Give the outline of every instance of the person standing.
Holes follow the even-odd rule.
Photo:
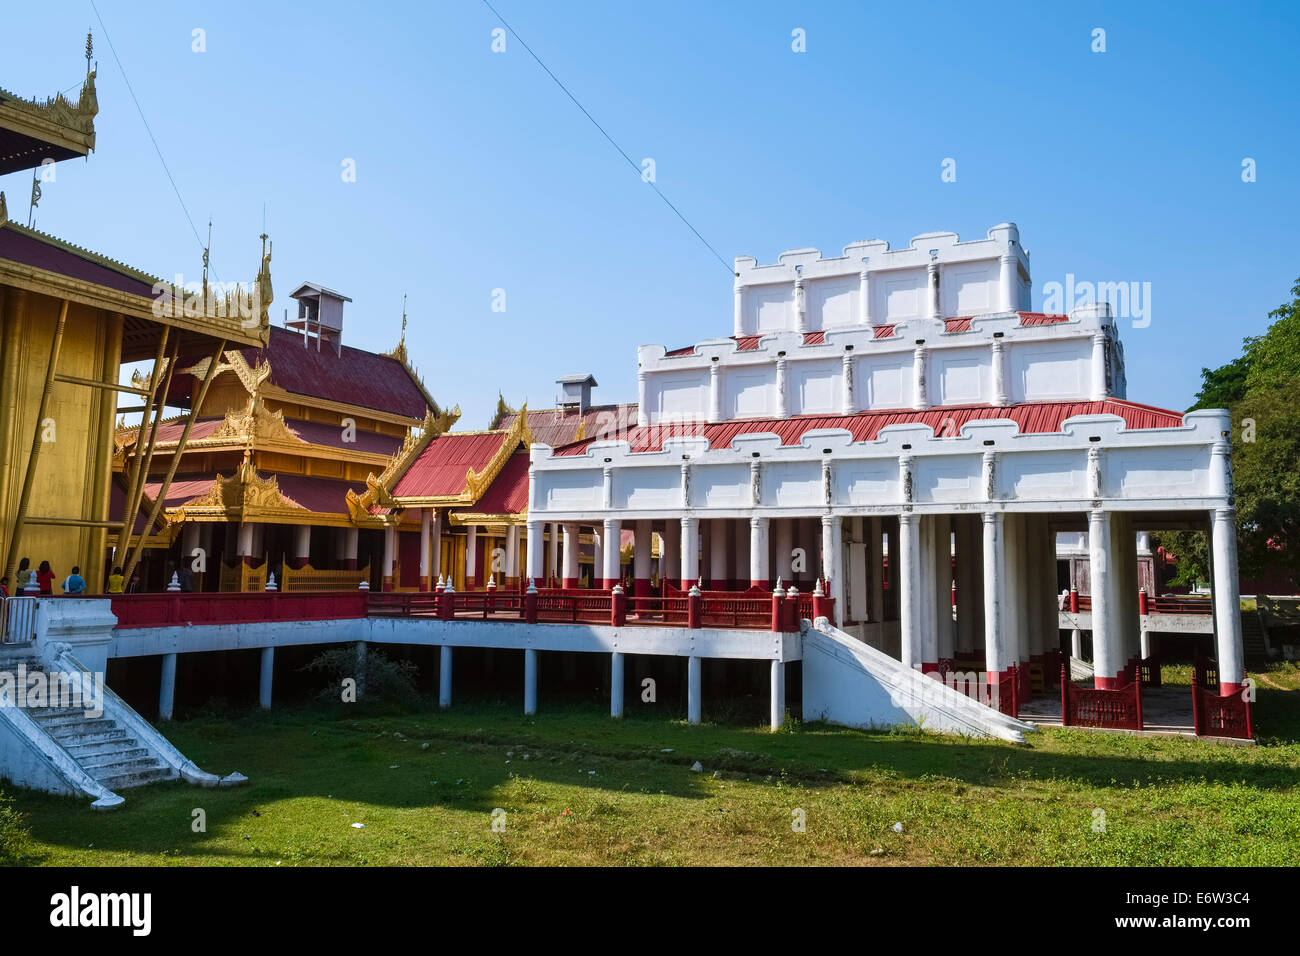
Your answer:
[[[110,575],[108,581],[108,593],[113,594],[118,594],[123,593],[124,579],[122,568],[119,566],[115,566]]]
[[[35,572],[31,569],[28,557],[23,557],[20,561],[17,572],[16,581],[16,594],[21,595],[35,584]]]
[[[54,574],[48,560],[43,560],[38,567],[36,575],[36,581],[39,593],[43,595],[53,595],[53,589]]]
[[[63,582],[62,587],[65,594],[81,594],[85,592],[86,588],[86,582],[80,575],[79,570],[79,566],[73,566],[71,572]]]

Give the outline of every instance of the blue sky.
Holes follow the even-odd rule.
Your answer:
[[[898,248],[923,231],[949,230],[974,239],[1000,221],[1017,221],[1032,261],[1036,306],[1051,280],[1150,282],[1151,325],[1124,329],[1130,399],[1181,409],[1192,401],[1202,368],[1230,360],[1300,276],[1296,242],[1300,13],[1294,5],[873,3],[613,4],[492,0],[500,12],[634,160],[654,158],[659,186],[726,261],[743,254],[769,263],[784,249],[815,246],[830,256],[855,239],[883,238]],[[461,427],[485,428],[499,388],[512,404],[550,405],[560,374],[594,372],[600,401],[634,400],[637,345],[679,346],[731,332],[732,278],[511,38],[493,54],[491,31],[501,24],[480,0],[425,3],[95,2],[199,232],[213,218],[213,269],[223,281],[253,277],[265,204],[280,320],[289,290],[309,278],[351,295],[344,341],[380,350],[397,342],[403,293],[409,295],[408,349],[434,397],[464,409]],[[9,3],[0,18],[0,87],[40,97],[80,84],[85,29],[94,27],[100,108],[96,154],[59,165],[37,212],[37,227],[160,275],[200,273],[200,248],[168,182],[89,2]],[[0,176],[13,219],[25,220],[28,176]],[[956,159],[957,182],[941,182],[943,159]],[[1242,182],[1243,158],[1256,160],[1257,182]],[[805,30],[807,52],[791,51],[793,29]],[[506,290],[506,312],[492,312],[493,289]],[[1106,53],[1091,51],[1096,27],[1106,30]],[[356,160],[356,183],[342,180],[343,160]],[[192,52],[194,29],[205,30],[206,53]]]

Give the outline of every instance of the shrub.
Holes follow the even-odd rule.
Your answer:
[[[409,708],[419,703],[420,697],[417,687],[418,668],[411,661],[394,660],[373,647],[367,647],[363,665],[359,666],[358,656],[355,647],[348,646],[329,649],[316,656],[302,670],[330,675],[331,683],[322,690],[319,696],[322,701],[338,703],[342,700],[342,682],[350,679],[356,682],[356,701],[368,709],[383,708]]]
[[[24,863],[28,853],[30,835],[23,815],[12,804],[11,798],[0,791],[0,865],[9,866]]]

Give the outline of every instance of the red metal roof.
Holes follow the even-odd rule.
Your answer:
[[[1019,312],[1021,326],[1031,326],[1053,324],[1068,321],[1068,315],[1025,312]]]
[[[847,429],[855,442],[874,441],[882,429],[890,425],[923,424],[944,435],[957,435],[967,422],[978,420],[1008,420],[1017,423],[1022,434],[1058,432],[1067,418],[1086,415],[1115,414],[1123,418],[1128,428],[1137,429],[1180,427],[1184,421],[1181,413],[1119,400],[1027,403],[1003,407],[984,405],[944,406],[923,410],[900,409],[864,412],[851,415],[799,416],[781,420],[767,419],[734,420],[716,423],[685,423],[634,428],[626,436],[633,452],[658,451],[665,438],[683,436],[702,436],[708,439],[710,448],[727,448],[738,435],[769,433],[779,435],[782,445],[798,445],[806,432],[819,429]],[[582,454],[592,440],[584,440],[556,450],[557,457]]]
[[[971,317],[957,317],[945,319],[945,332],[950,333],[957,333],[970,331],[971,325]]]
[[[421,452],[398,480],[391,493],[396,498],[456,495],[465,493],[467,475],[470,470],[481,472],[499,453],[507,436],[506,430],[486,432],[442,435],[432,440]]]
[[[364,482],[353,482],[325,477],[280,473],[259,473],[263,477],[275,477],[280,491],[285,498],[311,511],[318,513],[347,514],[346,495],[349,490],[362,494],[366,489]]]
[[[600,434],[625,431],[636,425],[638,406],[634,403],[618,405],[590,406],[584,414],[560,409],[548,409],[528,410],[528,426],[534,441],[556,447],[570,443],[578,436],[580,426],[586,425],[582,437],[587,438]],[[509,431],[517,420],[517,413],[512,413],[503,419],[498,428]]]
[[[28,230],[15,223],[7,223],[0,230],[0,258],[17,262],[119,291],[150,298],[154,297],[152,284],[139,276],[130,274],[129,267],[123,266],[121,271],[108,267],[93,259],[94,253],[81,254],[57,242],[54,238],[35,230]]]
[[[825,331],[804,332],[803,339],[803,345],[811,345],[824,344],[825,340]]]
[[[529,465],[530,457],[526,451],[513,455],[505,464],[495,479],[473,507],[473,511],[484,514],[519,514],[526,511],[528,503],[529,475]]]
[[[894,337],[895,327],[892,323],[887,325],[880,325],[875,327],[873,337],[876,339],[882,339]]]
[[[239,351],[251,368],[263,361],[269,362],[271,367],[270,383],[291,393],[387,412],[415,419],[423,419],[429,402],[422,389],[400,361],[395,358],[344,345],[339,355],[331,348],[304,347],[302,335],[273,325],[267,348],[244,348]]]

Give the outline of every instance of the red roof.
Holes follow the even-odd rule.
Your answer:
[[[0,229],[0,258],[17,262],[119,291],[149,298],[153,297],[153,284],[123,265],[121,271],[108,267],[93,259],[94,254],[86,251],[84,255],[35,230],[28,230],[15,223],[6,223],[6,227]]]
[[[945,333],[957,333],[969,331],[971,327],[971,317],[956,317],[945,319]]]
[[[291,393],[382,411],[415,419],[423,419],[429,400],[403,363],[394,358],[344,345],[340,355],[330,348],[304,347],[302,335],[274,325],[271,329],[267,348],[244,348],[239,351],[251,368],[266,360],[271,364],[270,383]]]
[[[469,470],[480,472],[497,457],[507,436],[505,429],[486,432],[442,435],[432,440],[421,452],[398,480],[391,493],[395,497],[425,497],[463,494],[466,489],[466,480]]]
[[[1061,314],[1052,314],[1025,312],[1019,312],[1021,326],[1031,326],[1053,324],[1068,321],[1068,316]]]
[[[356,430],[354,442],[344,442],[341,426],[322,422],[313,422],[295,419],[285,419],[286,426],[303,440],[310,443],[346,450],[391,456],[401,447],[402,438],[361,429]],[[197,418],[187,441],[193,442],[210,437],[224,421],[224,417]],[[162,444],[178,442],[184,428],[184,420],[177,420],[160,424],[156,441]],[[132,441],[138,433],[138,428],[131,433]]]
[[[473,511],[484,514],[519,514],[524,512],[528,505],[529,471],[530,457],[527,452],[514,454],[505,464],[497,476],[475,505]]]
[[[364,482],[353,482],[333,478],[285,473],[258,473],[263,477],[275,477],[278,487],[284,497],[308,510],[318,513],[347,514],[346,495],[349,490],[362,494],[366,489]]]
[[[1112,414],[1122,417],[1129,429],[1180,427],[1184,421],[1181,413],[1119,400],[1100,401],[1026,403],[1003,407],[986,405],[944,406],[923,410],[900,409],[863,412],[851,415],[801,416],[778,420],[770,419],[735,420],[716,423],[683,423],[633,428],[625,436],[633,452],[660,451],[665,438],[683,436],[702,436],[708,439],[710,449],[727,448],[738,435],[769,433],[779,435],[782,445],[798,445],[806,432],[819,429],[847,429],[855,442],[874,441],[882,429],[890,425],[923,424],[945,434],[957,435],[967,422],[978,420],[1008,420],[1017,423],[1022,434],[1059,432],[1064,421],[1074,416]],[[556,450],[555,455],[581,455],[594,440],[584,440]]]
[[[619,405],[590,406],[581,416],[577,412],[560,409],[548,409],[528,410],[528,426],[534,441],[555,447],[571,443],[578,435],[580,426],[585,425],[584,438],[613,431],[625,431],[636,424],[638,408],[635,403]],[[516,413],[505,417],[498,427],[504,430],[511,430],[517,418]]]

